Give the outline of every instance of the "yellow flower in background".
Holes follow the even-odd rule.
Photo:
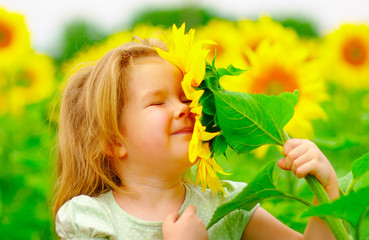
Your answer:
[[[85,66],[93,65],[109,51],[121,45],[126,42],[130,42],[133,36],[132,32],[124,31],[125,32],[120,32],[113,34],[107,38],[104,42],[96,44],[84,50],[77,53],[75,57],[63,64],[63,72],[68,75],[75,73],[79,69]]]
[[[23,55],[31,50],[30,43],[30,38],[28,30],[23,16],[19,14],[15,13],[11,13],[0,7],[0,67],[12,67],[13,64],[18,62],[20,58],[23,58]]]
[[[306,138],[312,138],[314,135],[313,127],[310,121],[314,119],[326,118],[326,114],[320,105],[321,102],[327,100],[328,96],[325,90],[325,85],[323,79],[320,75],[320,63],[316,60],[309,59],[309,53],[308,49],[301,46],[299,48],[289,49],[280,44],[263,41],[258,46],[255,51],[250,50],[246,51],[247,56],[250,61],[250,70],[243,74],[243,78],[228,78],[220,82],[224,88],[231,91],[238,91],[252,93],[261,93],[277,95],[287,91],[292,92],[297,88],[300,92],[300,99],[295,108],[295,112],[294,116],[285,128],[286,132],[293,137]]]
[[[163,34],[164,36],[166,31],[164,28],[148,25],[138,25],[131,31],[124,31],[115,33],[111,35],[104,41],[100,43],[94,45],[84,50],[77,53],[75,57],[74,57],[63,65],[63,72],[68,75],[72,74],[82,67],[90,65],[93,65],[100,59],[109,51],[123,44],[124,43],[132,41],[134,36],[137,36],[142,39],[148,38],[156,35],[162,37]]]
[[[345,24],[324,38],[324,42],[321,48],[321,56],[324,61],[326,77],[349,89],[369,88],[369,25],[365,24]]]
[[[280,23],[273,21],[273,19],[268,16],[262,16],[256,21],[245,19],[237,21],[237,27],[239,31],[240,37],[242,42],[240,51],[244,54],[244,59],[248,65],[249,64],[249,60],[245,50],[251,49],[252,50],[256,50],[260,43],[266,40],[272,43],[277,43],[289,48],[294,48],[298,41],[298,36],[296,32],[292,29],[287,28],[283,27]]]
[[[246,19],[242,19],[236,22],[236,28],[238,32],[240,41],[237,51],[242,55],[242,58],[241,69],[249,69],[249,71],[244,73],[239,76],[224,76],[221,81],[224,88],[240,92],[247,92],[250,90],[247,83],[245,84],[245,76],[254,71],[253,68],[255,67],[251,62],[252,52],[256,51],[262,42],[268,42],[272,45],[276,44],[279,46],[292,51],[297,48],[301,49],[301,42],[296,32],[292,29],[286,28],[268,16],[262,16],[256,21]],[[233,64],[232,59],[228,59],[229,64]],[[308,51],[309,54],[313,55],[311,51]],[[283,86],[279,91],[283,91]],[[281,58],[278,55],[277,59]],[[309,59],[314,57],[310,56]],[[272,58],[276,56],[270,56]],[[277,89],[275,92],[279,92]],[[239,86],[240,88],[234,87]]]
[[[199,101],[204,91],[194,88],[200,85],[204,78],[206,67],[206,57],[209,52],[210,51],[204,48],[204,44],[214,44],[214,41],[205,40],[198,42],[194,42],[194,29],[191,29],[187,35],[185,32],[185,23],[178,29],[174,24],[172,31],[172,42],[167,44],[168,51],[157,49],[159,55],[170,62],[181,70],[183,74],[182,87],[188,99],[192,100],[191,106],[191,112],[195,114],[195,122],[194,131],[189,146],[189,158],[191,163],[198,163],[196,178],[196,182],[197,184],[201,183],[204,192],[207,185],[213,192],[218,191],[224,191],[219,179],[217,173],[225,174],[221,167],[217,164],[210,151],[209,143],[203,143],[203,141],[209,141],[220,133],[209,133],[205,131],[206,127],[202,125],[200,120],[202,115],[202,106],[199,106]]]
[[[25,81],[24,93],[28,103],[32,103],[37,102],[44,99],[48,97],[53,93],[55,86],[56,81],[55,78],[55,68],[53,60],[49,56],[41,54],[33,54],[29,57],[28,57],[24,67],[22,75]]]
[[[210,50],[210,51],[207,57],[208,62],[212,62],[212,61],[216,53],[215,67],[226,67],[231,64],[239,68],[244,68],[246,67],[245,63],[243,59],[242,51],[240,51],[243,41],[240,34],[235,22],[219,19],[213,19],[204,26],[197,29],[196,39],[202,40],[209,39],[217,43],[217,44],[206,45],[205,48]]]
[[[0,107],[2,112],[2,113],[9,112],[13,114],[21,114],[25,105],[38,102],[50,96],[54,90],[56,81],[55,78],[55,67],[52,59],[45,55],[33,53],[27,56],[19,62],[17,68],[9,69],[7,71],[3,71],[3,76],[5,75],[6,82],[0,86],[0,94],[5,98],[3,103],[4,105]]]
[[[167,39],[170,37],[170,33],[169,30],[163,27],[150,25],[148,24],[139,24],[135,26],[132,32],[133,32],[133,35],[138,37],[142,39],[151,38],[158,38],[164,41],[164,42],[171,41]]]
[[[40,101],[50,96],[54,89],[55,79],[55,67],[52,59],[48,56],[34,53],[31,47],[29,33],[23,16],[19,14],[9,12],[4,9],[0,8],[0,100],[0,114],[8,113],[15,114],[22,113],[25,105]]]

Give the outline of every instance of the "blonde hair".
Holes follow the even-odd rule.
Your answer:
[[[146,57],[159,56],[153,46],[165,49],[163,43],[157,40],[146,40],[141,44],[132,42],[123,45],[107,53],[93,66],[84,67],[70,77],[63,94],[60,109],[58,140],[57,166],[58,176],[55,187],[54,201],[54,216],[63,204],[75,196],[82,195],[97,196],[107,191],[117,189],[122,184],[114,168],[113,159],[105,154],[107,147],[114,146],[117,139],[123,139],[119,123],[121,118],[122,110],[126,100],[128,69],[137,59]]]

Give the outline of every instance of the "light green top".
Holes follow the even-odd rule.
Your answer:
[[[125,212],[116,202],[111,191],[97,197],[91,197],[84,195],[78,196],[65,203],[60,209],[56,217],[56,229],[59,236],[63,239],[122,239],[137,240],[148,239],[152,240],[159,239],[163,239],[162,232],[162,221],[145,221],[134,217]],[[234,198],[246,185],[245,183],[226,181],[221,181],[227,195],[224,195],[220,192],[214,195],[208,188],[204,194],[200,187],[185,182],[186,192],[185,200],[180,211],[180,215],[190,203],[197,207],[197,214],[203,221],[205,226],[209,223],[214,212],[218,206]],[[238,210],[231,213],[217,223],[208,230],[208,235],[210,240],[217,239],[225,240],[230,239],[240,239],[245,228],[252,214],[256,207],[250,211]]]

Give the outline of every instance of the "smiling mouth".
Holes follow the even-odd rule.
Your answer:
[[[193,132],[193,127],[188,127],[181,129],[173,133],[173,135],[186,134],[192,134]]]

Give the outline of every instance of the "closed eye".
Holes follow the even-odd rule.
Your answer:
[[[155,102],[153,103],[152,103],[148,106],[159,106],[164,104],[164,102]]]
[[[189,105],[192,103],[192,100],[183,100],[182,103]]]

